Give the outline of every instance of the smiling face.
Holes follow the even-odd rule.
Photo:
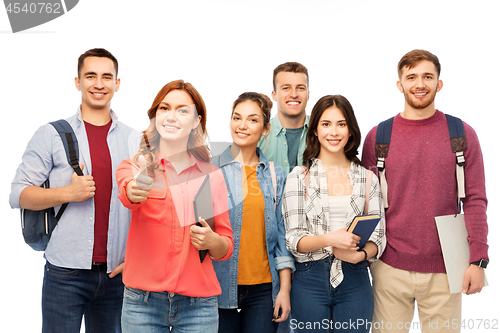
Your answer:
[[[283,116],[292,118],[305,116],[305,110],[309,97],[309,93],[307,85],[307,75],[303,73],[285,72],[279,72],[276,76],[276,84],[275,91],[272,92],[272,97],[278,104],[278,110]]]
[[[162,141],[170,143],[175,143],[181,145],[182,147],[186,147],[191,131],[199,126],[201,118],[197,113],[193,100],[189,94],[183,90],[173,90],[168,93],[159,105],[156,112],[155,124]]]
[[[116,72],[113,61],[111,59],[103,57],[87,57],[84,61],[79,76],[75,78],[75,83],[76,87],[82,94],[82,111],[97,111],[104,110],[109,112],[111,100],[116,92],[118,91],[120,84],[120,80],[116,78]]]
[[[404,95],[407,108],[418,110],[424,110],[428,108],[430,109],[428,110],[434,112],[434,100],[437,92],[441,90],[443,84],[441,80],[439,80],[439,75],[434,64],[431,61],[425,60],[420,62],[414,67],[410,69],[407,67],[403,68],[400,79],[397,83],[397,87]]]
[[[321,159],[321,155],[330,153],[335,154],[341,154],[345,155],[344,149],[349,139],[350,135],[346,120],[341,110],[337,106],[333,106],[326,109],[323,113],[320,119],[315,133],[321,146],[318,158]]]
[[[256,148],[260,138],[267,133],[268,129],[264,127],[264,114],[260,107],[253,101],[248,100],[238,104],[234,109],[231,120],[230,126],[232,139],[239,147],[251,147]]]

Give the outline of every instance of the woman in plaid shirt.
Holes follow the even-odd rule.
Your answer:
[[[339,95],[322,97],[313,108],[306,138],[307,145],[303,158],[303,166],[298,166],[288,175],[283,198],[283,211],[286,230],[287,247],[296,259],[296,271],[292,281],[291,298],[292,314],[291,327],[297,331],[318,332],[326,332],[331,329],[353,332],[369,332],[373,310],[373,295],[367,268],[367,261],[373,262],[379,258],[385,247],[385,222],[383,204],[377,177],[372,173],[367,214],[379,214],[382,218],[364,248],[358,249],[359,236],[347,232],[346,228],[356,215],[362,215],[365,204],[365,189],[368,170],[362,167],[357,155],[361,139],[360,131],[352,107],[347,99]]]

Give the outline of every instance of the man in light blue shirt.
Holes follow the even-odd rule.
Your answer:
[[[275,67],[273,74],[273,88],[272,97],[277,103],[278,113],[270,120],[270,130],[268,134],[260,139],[258,146],[262,151],[269,161],[276,163],[282,167],[287,174],[297,165],[302,165],[302,158],[306,145],[305,140],[309,121],[309,117],[305,111],[309,97],[309,80],[307,68],[301,64],[296,62],[287,62]],[[279,324],[278,333],[292,332],[290,325],[291,316],[287,320]]]
[[[273,73],[273,88],[272,97],[277,103],[278,111],[276,116],[271,119],[271,123],[270,133],[259,141],[259,147],[270,161],[277,163],[288,173],[297,165],[302,165],[302,156],[306,145],[305,140],[309,118],[306,114],[305,111],[309,97],[309,81],[307,68],[301,64],[296,62],[287,62],[276,67]]]
[[[81,105],[74,116],[67,119],[74,131],[79,143],[79,160],[84,176],[77,176],[68,162],[61,138],[49,123],[38,129],[28,144],[11,186],[10,207],[38,210],[54,207],[56,215],[63,203],[70,202],[53,232],[45,252],[46,261],[42,294],[43,332],[79,332],[83,315],[87,331],[98,332],[121,332],[120,320],[123,295],[123,284],[121,279],[130,217],[130,213],[118,200],[118,189],[115,178],[115,170],[119,163],[130,156],[134,147],[128,143],[138,132],[118,121],[116,115],[110,108],[111,100],[121,83],[117,77],[118,63],[115,57],[105,49],[92,49],[81,55],[78,62],[78,75],[75,79],[75,84],[82,96]],[[39,187],[48,178],[52,188],[46,189]]]

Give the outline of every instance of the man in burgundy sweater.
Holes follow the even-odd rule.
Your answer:
[[[440,76],[440,66],[438,58],[427,51],[414,50],[404,55],[398,65],[399,80],[396,85],[405,97],[405,110],[394,117],[389,154],[385,161],[389,207],[386,211],[387,245],[381,259],[371,266],[375,304],[373,332],[408,332],[414,313],[414,305],[417,301],[422,332],[459,332],[461,320],[461,293],[450,294],[446,272],[434,217],[457,213],[457,203],[456,156],[451,150],[448,127],[445,114],[435,109],[434,102],[435,95],[443,86]],[[473,129],[464,122],[467,145],[465,152],[465,189],[466,197],[462,200],[470,250],[470,265],[466,272],[462,290],[463,294],[474,294],[480,292],[484,285],[485,279],[484,269],[488,259],[485,180],[482,154],[477,136]],[[376,171],[377,158],[375,152],[376,127],[369,132],[364,144],[362,160],[365,167]]]

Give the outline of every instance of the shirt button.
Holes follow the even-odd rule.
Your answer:
[[[285,147],[287,144],[285,141],[284,143]]]
[[[93,217],[90,217],[90,220],[93,220]]]
[[[286,160],[283,162],[288,163],[288,161]]]

